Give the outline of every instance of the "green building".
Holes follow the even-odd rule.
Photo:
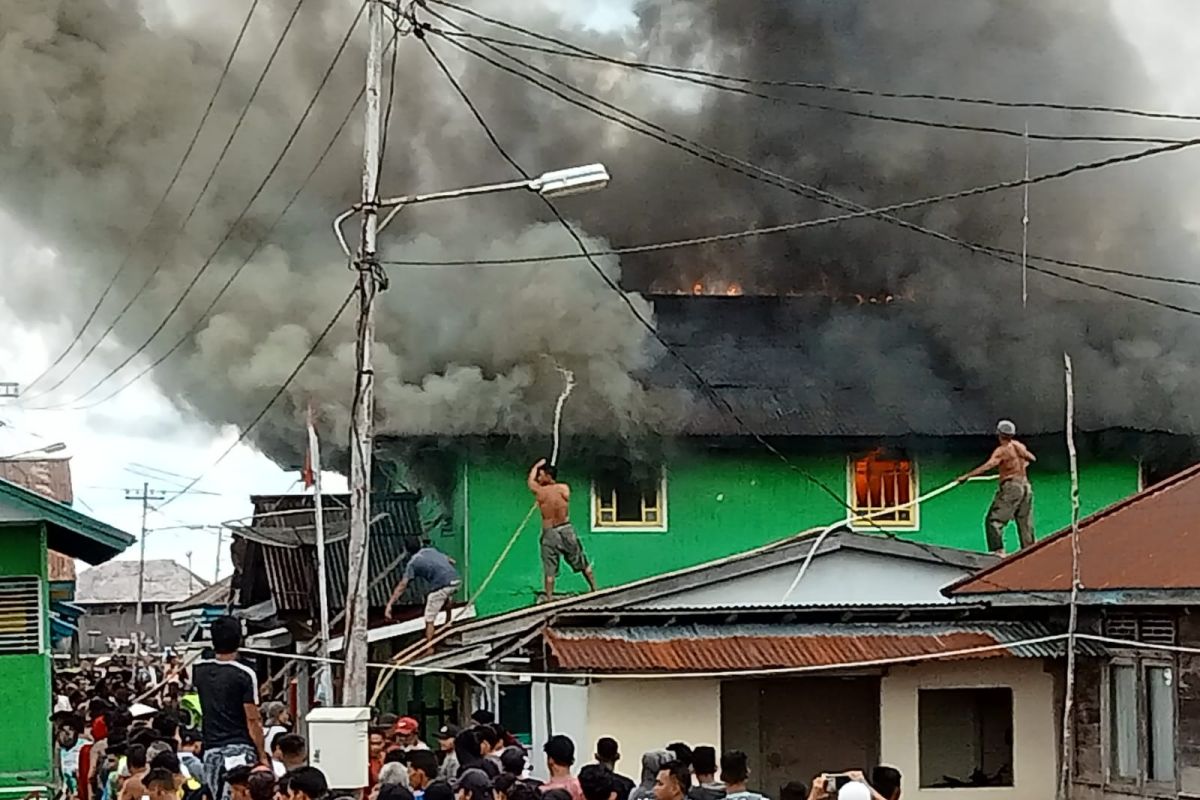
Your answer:
[[[0,479],[0,707],[5,708],[8,719],[0,732],[0,796],[27,796],[31,791],[51,785],[54,775],[52,737],[49,717],[52,706],[50,625],[47,610],[49,605],[48,550],[95,565],[109,560],[134,543],[132,536],[80,513],[66,505]]]
[[[1031,468],[1037,533],[1044,536],[1070,522],[1070,498],[1061,383],[1041,397],[1015,391],[1007,398],[995,397],[949,379],[918,378],[924,365],[901,346],[893,353],[852,353],[845,363],[830,364],[807,340],[813,315],[846,315],[848,338],[865,325],[904,327],[902,308],[828,309],[803,298],[658,296],[653,300],[658,330],[714,387],[729,410],[718,411],[694,390],[692,401],[667,424],[630,434],[606,436],[569,399],[565,407],[560,478],[572,486],[571,516],[602,586],[613,586],[740,552],[860,513],[900,505],[906,507],[855,529],[933,545],[985,551],[984,521],[996,482],[972,482],[918,503],[918,499],[986,460],[995,444],[995,422],[1010,417],[1039,459]],[[500,558],[532,502],[524,481],[531,463],[551,450],[548,431],[535,440],[498,434],[438,440],[431,448],[410,440],[380,447],[380,476],[390,476],[392,488],[418,488],[435,505],[422,513],[437,545],[458,558],[464,573],[464,598],[476,598],[475,611],[483,617],[534,603],[542,586],[536,515],[504,558]],[[1110,420],[1088,417],[1089,399],[1081,398],[1077,425],[1082,513],[1095,511],[1190,462],[1189,440],[1163,432],[1123,430]],[[691,376],[667,355],[637,376],[642,384],[665,393],[696,386]],[[865,371],[886,369],[895,372],[896,390],[883,397]],[[586,588],[580,576],[563,573],[555,591],[571,595]],[[1016,532],[1010,524],[1006,547],[1016,550]]]

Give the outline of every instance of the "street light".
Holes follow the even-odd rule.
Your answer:
[[[390,213],[378,224],[378,231],[382,231],[404,207],[416,204],[524,189],[536,192],[545,198],[556,198],[598,190],[607,186],[610,181],[610,175],[603,164],[595,163],[546,172],[532,179],[482,185],[462,188],[426,194],[412,195],[381,199],[378,203],[378,208],[391,208]],[[342,229],[344,221],[362,209],[363,205],[359,203],[338,216],[334,222],[334,230],[345,255],[349,258],[352,254]]]
[[[25,456],[36,454],[52,454],[66,449],[67,445],[62,442],[57,442],[46,446],[19,452],[4,456],[0,456],[0,460],[10,460]]]

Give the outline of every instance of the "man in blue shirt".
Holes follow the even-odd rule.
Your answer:
[[[431,587],[426,599],[424,618],[425,624],[425,638],[427,642],[433,639],[436,621],[443,608],[449,609],[453,597],[461,586],[461,580],[454,565],[455,561],[427,543],[410,556],[402,579],[396,586],[385,609],[385,616],[389,621],[393,619],[392,608],[407,588],[412,579],[419,578]]]

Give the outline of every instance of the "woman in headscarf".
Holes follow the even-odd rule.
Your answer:
[[[641,783],[635,787],[629,796],[629,800],[654,800],[654,788],[658,774],[665,765],[675,759],[675,755],[666,749],[646,752],[642,758],[642,766]]]

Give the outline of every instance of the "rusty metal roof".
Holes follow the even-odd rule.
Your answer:
[[[833,666],[866,661],[918,658],[973,648],[1003,645],[1054,635],[1045,625],[1029,622],[997,622],[993,623],[937,623],[870,625],[857,624],[795,625],[685,625],[665,627],[632,627],[548,629],[544,637],[559,668],[595,671],[711,671]],[[1058,657],[1065,653],[1061,640],[1037,644],[1019,645],[955,658],[986,658],[1006,656],[1033,658]]]
[[[6,480],[62,503],[73,504],[73,486],[69,459],[19,459],[0,459],[0,479]],[[74,559],[53,551],[48,552],[48,577],[51,582],[73,582],[77,579]]]
[[[1086,591],[1125,590],[1200,590],[1200,464],[1081,520],[1079,539],[1081,584]],[[955,595],[1069,591],[1072,557],[1069,527],[1024,550],[945,589],[946,594]]]

